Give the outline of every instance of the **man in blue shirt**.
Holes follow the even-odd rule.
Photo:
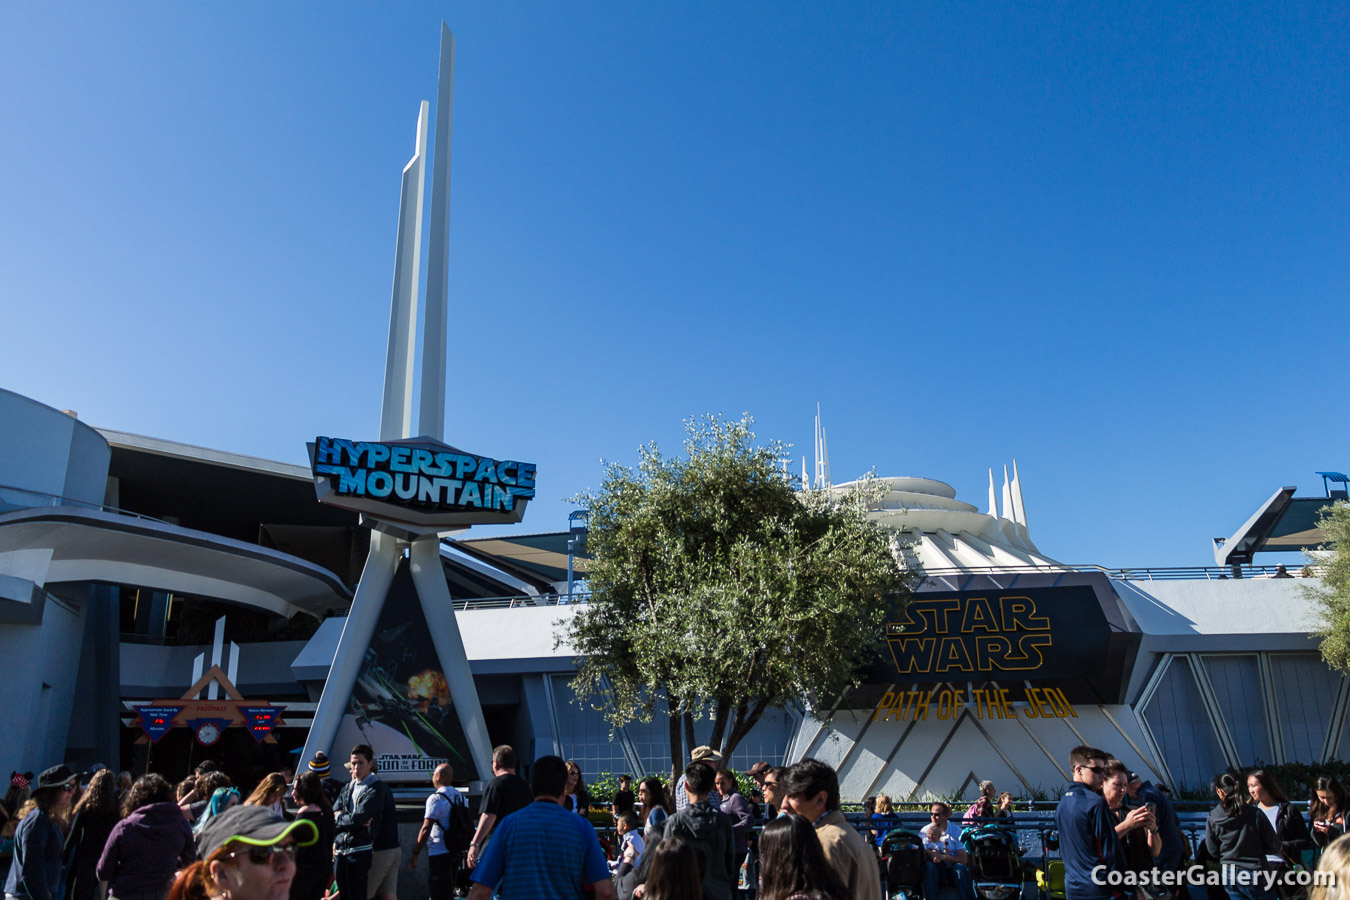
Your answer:
[[[1100,791],[1106,772],[1107,753],[1088,746],[1080,746],[1071,750],[1069,758],[1073,782],[1060,800],[1056,812],[1056,823],[1060,838],[1060,851],[1065,867],[1065,889],[1067,900],[1107,900],[1122,891],[1105,884],[1105,871],[1124,871],[1126,867],[1122,849],[1116,835],[1108,806]],[[1094,870],[1098,870],[1096,882],[1093,878]]]
[[[473,883],[468,900],[489,900],[495,886],[503,900],[581,900],[583,884],[593,884],[596,900],[614,900],[615,892],[608,866],[593,826],[585,819],[562,808],[567,779],[566,762],[557,756],[545,756],[535,761],[530,779],[536,801],[501,820],[471,876]]]

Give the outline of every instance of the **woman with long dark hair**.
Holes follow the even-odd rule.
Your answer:
[[[67,875],[67,897],[71,900],[95,900],[99,895],[99,882],[96,872],[97,864],[113,828],[121,818],[116,799],[116,776],[112,771],[104,769],[94,774],[87,789],[74,809],[71,827],[65,843],[65,854],[69,864]]]
[[[296,778],[291,795],[298,808],[296,819],[312,821],[318,836],[317,842],[297,849],[295,859],[296,873],[290,889],[290,900],[319,900],[327,891],[332,882],[333,870],[332,847],[335,831],[335,820],[332,808],[323,789],[322,779],[314,772],[303,772]]]
[[[796,814],[788,814],[777,818],[766,826],[760,836],[760,875],[759,900],[850,900],[847,889],[827,861],[813,825],[805,818]]]
[[[1268,857],[1268,862],[1282,874],[1301,861],[1302,853],[1315,847],[1300,811],[1292,806],[1278,782],[1264,770],[1258,769],[1247,775],[1247,788],[1253,804],[1270,822],[1280,843],[1280,854]],[[1286,886],[1282,879],[1277,889],[1282,898],[1292,898],[1301,892],[1296,886]]]
[[[188,865],[196,856],[191,829],[176,801],[173,786],[158,774],[150,773],[138,778],[123,799],[123,819],[114,826],[97,867],[98,879],[109,883],[110,896],[119,900],[161,900],[167,892],[176,870]]]
[[[1241,900],[1274,900],[1275,894],[1261,882],[1254,881],[1254,875],[1269,869],[1268,856],[1279,853],[1280,845],[1274,831],[1266,817],[1242,800],[1242,785],[1232,773],[1224,772],[1214,776],[1210,785],[1220,803],[1210,812],[1206,825],[1205,848],[1209,855],[1220,862],[1223,868],[1224,886],[1231,897]]]
[[[18,814],[19,823],[15,833],[12,864],[4,888],[4,893],[28,900],[51,900],[60,890],[64,829],[78,780],[76,775],[62,764],[43,771],[29,800]]]
[[[661,839],[665,821],[669,815],[669,805],[664,786],[658,778],[646,777],[639,784],[638,797],[644,824],[644,840],[650,846]]]
[[[1316,780],[1309,804],[1309,816],[1312,822],[1311,837],[1319,847],[1324,847],[1346,832],[1346,816],[1350,811],[1350,794],[1337,778],[1330,776],[1321,776]]]
[[[694,846],[678,836],[663,838],[654,848],[649,848],[644,852],[652,854],[651,864],[643,890],[643,900],[702,900],[703,895],[700,859]]]
[[[586,816],[589,810],[590,798],[579,765],[574,761],[568,760],[566,764],[568,775],[562,806],[570,811],[575,812],[582,816]]]

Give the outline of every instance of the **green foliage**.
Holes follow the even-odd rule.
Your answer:
[[[787,448],[777,443],[757,447],[749,416],[733,423],[708,416],[686,423],[685,457],[668,459],[653,444],[641,448],[637,470],[610,463],[600,490],[573,499],[589,509],[590,601],[571,622],[565,637],[582,661],[573,685],[579,697],[599,701],[613,724],[650,720],[664,691],[672,714],[696,716],[707,711],[715,721],[711,742],[728,755],[767,707],[832,693],[855,680],[876,657],[886,617],[897,614],[911,592],[913,576],[898,561],[893,537],[866,517],[866,491],[841,498],[819,492],[797,493],[777,465]]]
[[[1324,623],[1316,633],[1324,661],[1330,666],[1341,671],[1350,670],[1350,502],[1339,501],[1324,509],[1318,524],[1324,530],[1327,540],[1324,550],[1316,551],[1316,557],[1312,559],[1320,574],[1320,582],[1304,585],[1303,589],[1317,604],[1323,613]]]

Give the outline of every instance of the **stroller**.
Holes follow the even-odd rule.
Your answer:
[[[1037,870],[1036,875],[1040,900],[1065,900],[1066,895],[1065,882],[1065,867],[1062,859],[1050,857],[1050,851],[1059,851],[1059,836],[1057,831],[1052,829],[1043,829],[1041,833],[1042,849],[1042,865]]]
[[[1023,868],[1015,831],[1001,825],[981,825],[966,828],[960,836],[969,857],[969,869],[977,900],[1009,900],[1020,895],[1023,884]]]
[[[881,845],[882,860],[885,870],[888,895],[893,898],[903,897],[907,900],[917,900],[923,896],[924,865],[927,858],[921,836],[912,830],[894,829],[886,834]]]

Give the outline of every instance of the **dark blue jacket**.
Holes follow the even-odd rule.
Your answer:
[[[20,821],[14,836],[13,861],[4,889],[5,893],[36,900],[50,900],[61,880],[62,868],[62,835],[49,817],[40,808],[31,812]]]
[[[1122,848],[1116,836],[1110,812],[1104,798],[1082,783],[1074,782],[1063,795],[1056,810],[1056,822],[1060,838],[1060,852],[1065,865],[1065,887],[1068,900],[1105,900],[1120,890],[1092,883],[1092,870],[1103,864],[1108,870],[1125,871],[1126,866]]]
[[[1162,845],[1161,851],[1156,860],[1157,869],[1165,871],[1176,871],[1180,866],[1181,862],[1189,856],[1189,850],[1185,846],[1185,839],[1181,831],[1178,817],[1168,797],[1158,788],[1150,782],[1144,781],[1138,791],[1138,800],[1140,804],[1151,802],[1155,805],[1157,823]]]

